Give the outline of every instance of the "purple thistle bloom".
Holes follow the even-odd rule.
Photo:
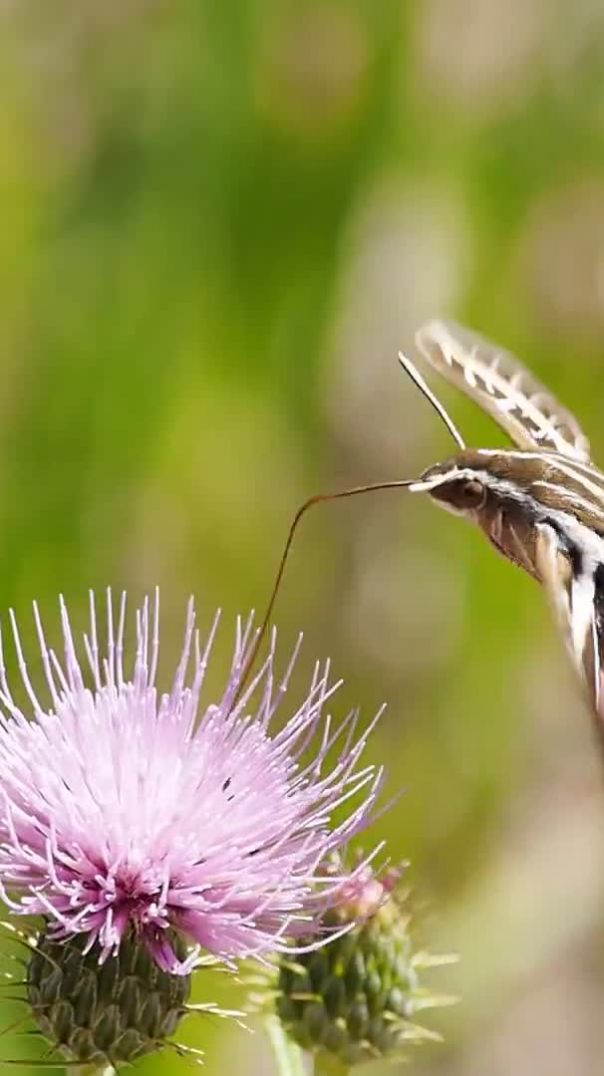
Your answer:
[[[14,913],[44,916],[55,938],[86,934],[88,948],[98,941],[103,959],[117,951],[127,931],[135,930],[162,969],[177,974],[189,973],[200,950],[180,962],[170,941],[170,927],[223,961],[285,949],[292,937],[308,933],[341,882],[322,869],[328,857],[366,824],[381,784],[381,769],[359,763],[369,730],[355,737],[356,714],[351,714],[334,730],[323,708],[338,685],[329,682],[329,664],[316,668],[306,700],[286,723],[273,730],[273,717],[284,697],[297,650],[281,683],[274,681],[274,636],[268,659],[239,699],[239,687],[252,641],[252,625],[238,626],[234,658],[225,692],[216,702],[200,706],[200,695],[218,616],[203,651],[195,625],[194,603],[189,603],[183,652],[169,694],[160,694],[155,686],[159,646],[158,601],[150,618],[148,602],[136,613],[137,643],[133,670],[129,678],[123,664],[126,601],[123,594],[116,629],[108,596],[106,656],[100,659],[94,602],[91,594],[89,633],[82,638],[90,687],[85,684],[65,605],[61,603],[64,662],[47,645],[37,607],[33,608],[51,705],[41,705],[28,676],[14,614],[11,619],[21,678],[33,712],[30,720],[12,697],[0,649],[0,847],[0,895]],[[305,756],[317,733],[318,744],[310,761]],[[334,825],[334,811],[344,803],[347,807]],[[259,700],[250,714],[252,696]]]

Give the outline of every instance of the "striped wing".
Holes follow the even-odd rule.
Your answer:
[[[519,448],[553,450],[572,460],[588,462],[590,458],[589,443],[574,416],[557,401],[525,368],[512,354],[499,348],[473,332],[454,323],[434,320],[421,327],[416,334],[416,344],[421,354],[439,373],[469,396],[501,426]]]
[[[536,548],[536,561],[541,580],[549,597],[567,649],[585,687],[591,708],[597,720],[598,731],[604,742],[604,697],[603,693],[604,629],[604,580],[602,574],[603,565],[577,575],[573,570],[568,558],[560,548],[559,536],[549,524],[539,524]]]

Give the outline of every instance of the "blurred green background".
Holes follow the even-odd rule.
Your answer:
[[[0,9],[3,101],[0,122],[0,606],[15,605],[27,639],[34,596],[56,631],[56,595],[64,593],[77,621],[89,587],[126,587],[135,599],[161,585],[165,669],[180,645],[185,598],[193,590],[205,625],[218,604],[226,613],[219,653],[227,655],[234,616],[265,601],[289,519],[299,502],[320,489],[412,474],[452,451],[446,432],[397,367],[396,354],[426,317],[452,314],[518,352],[581,417],[602,460],[604,306],[604,14],[591,0],[408,0],[279,0],[55,0],[7,0]],[[300,534],[276,612],[284,657],[301,628],[306,634],[297,687],[302,690],[316,656],[330,656],[346,681],[336,711],[360,701],[367,719],[384,699],[390,704],[371,753],[388,764],[390,792],[407,791],[372,834],[387,837],[393,858],[410,857],[418,937],[433,948],[459,951],[461,965],[432,973],[433,987],[462,994],[462,1004],[431,1019],[447,1041],[413,1053],[415,1071],[436,1076],[599,1074],[604,1050],[604,793],[586,717],[538,587],[492,553],[482,536],[423,501],[389,492],[317,509]],[[184,1037],[207,1050],[206,1073],[271,1073],[265,1039],[201,1019]],[[445,388],[443,394],[469,443],[502,444],[492,424]],[[186,1072],[185,1063],[168,1056],[140,1065],[139,1072]],[[4,1038],[2,1057],[26,1050],[22,1041]],[[219,986],[223,1003],[241,997]]]

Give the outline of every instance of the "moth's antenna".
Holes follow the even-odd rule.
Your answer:
[[[422,394],[434,408],[447,428],[459,447],[464,450],[466,445],[460,433],[445,409],[443,405],[429,387],[412,362],[400,351],[398,355],[399,360],[405,371],[410,377],[419,389]]]
[[[413,485],[416,480],[395,480],[354,487],[338,492],[315,495],[305,502],[297,511],[290,526],[287,537],[279,563],[269,601],[251,650],[246,660],[233,705],[237,703],[247,683],[262,643],[267,631],[290,551],[298,527],[303,517],[312,506],[321,503],[354,496],[374,491],[405,488]]]

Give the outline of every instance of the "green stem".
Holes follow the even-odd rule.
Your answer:
[[[314,1076],[347,1076],[350,1070],[348,1066],[341,1062],[338,1058],[324,1050],[320,1050],[315,1056],[315,1061]]]
[[[272,1047],[278,1070],[280,1076],[306,1076],[303,1053],[301,1049],[287,1035],[280,1021],[276,1015],[267,1016],[265,1021],[267,1033]]]
[[[115,1069],[110,1065],[100,1065],[96,1063],[90,1063],[81,1065],[69,1070],[70,1076],[115,1076]]]

